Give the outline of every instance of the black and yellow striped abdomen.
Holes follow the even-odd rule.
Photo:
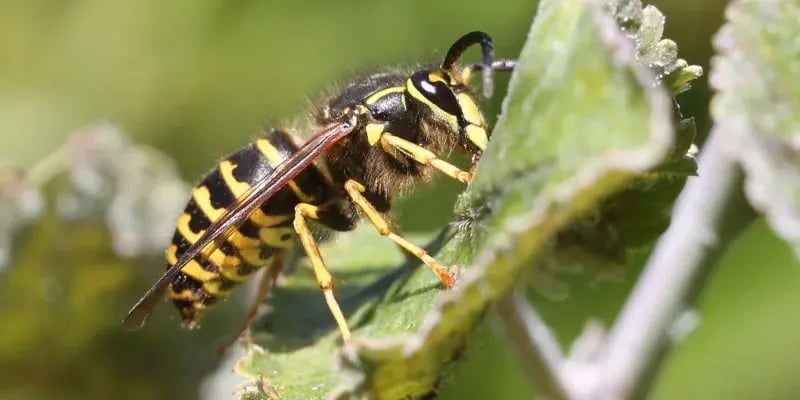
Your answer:
[[[180,312],[183,322],[190,326],[195,326],[203,312],[219,298],[228,296],[237,284],[248,280],[257,269],[268,265],[275,256],[293,245],[295,235],[292,223],[295,205],[301,202],[318,204],[328,199],[330,185],[318,169],[312,166],[304,171],[256,211],[223,243],[186,264],[169,286],[168,293]],[[250,186],[273,171],[275,167],[296,151],[297,147],[289,134],[283,131],[272,131],[220,161],[216,168],[209,172],[193,190],[192,196],[178,220],[172,241],[166,253],[168,267],[174,265],[182,254],[203,235],[204,231],[246,192]]]

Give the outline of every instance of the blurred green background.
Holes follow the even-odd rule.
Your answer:
[[[265,126],[283,125],[305,114],[310,103],[354,74],[381,66],[437,62],[454,39],[468,31],[482,29],[494,37],[498,57],[512,57],[519,51],[536,8],[535,2],[466,0],[389,2],[323,1],[290,2],[242,1],[141,1],[77,0],[67,1],[28,0],[0,2],[0,162],[28,167],[58,147],[75,129],[106,119],[121,126],[137,142],[150,144],[173,156],[184,177],[192,182],[220,156],[246,143]],[[97,250],[107,239],[86,227],[50,222],[25,230],[16,240],[17,259],[0,272],[0,399],[135,399],[198,398],[201,380],[219,364],[214,349],[239,321],[243,300],[229,302],[211,315],[201,331],[180,330],[170,307],[161,306],[148,330],[134,334],[123,334],[118,322],[130,304],[164,268],[161,259],[108,261],[110,250]],[[653,394],[655,398],[783,399],[800,397],[800,334],[799,266],[790,249],[759,222],[737,240],[721,264],[703,298],[700,326],[671,356]],[[533,388],[524,379],[511,354],[487,324],[480,329],[464,360],[442,386],[442,398],[532,398]],[[592,284],[576,278],[569,299],[558,303],[531,296],[567,346],[587,318],[596,316],[610,323],[633,282],[633,270],[623,282]],[[708,70],[712,35],[722,22],[724,0],[654,2],[667,16],[665,36],[678,42],[681,57]],[[432,189],[399,203],[399,220],[405,231],[431,230],[448,223],[458,185],[442,179]],[[709,129],[707,80],[704,76],[692,90],[679,97],[684,115],[696,117],[702,141]],[[502,91],[486,109],[491,119],[498,111]]]

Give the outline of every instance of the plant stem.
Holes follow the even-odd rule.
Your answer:
[[[742,191],[743,175],[729,149],[729,135],[718,127],[712,133],[699,160],[699,177],[690,180],[676,202],[671,225],[659,241],[645,268],[643,273],[610,333],[604,355],[597,366],[597,373],[602,374],[599,397],[624,399],[645,397],[662,362],[672,343],[669,333],[676,319],[694,306],[717,260],[727,246],[756,216],[743,197]]]
[[[541,394],[550,399],[568,399],[567,395],[560,377],[560,372],[563,365],[563,356],[558,342],[548,327],[524,296],[517,291],[511,291],[497,303],[497,314],[524,370],[531,381],[535,383]]]

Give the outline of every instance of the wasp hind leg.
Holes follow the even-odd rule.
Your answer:
[[[245,348],[251,347],[252,343],[250,335],[250,328],[252,323],[258,316],[260,308],[269,294],[272,287],[285,266],[287,253],[284,250],[275,254],[269,264],[261,274],[256,293],[251,303],[243,323],[233,336],[218,349],[219,355],[224,355],[237,341],[241,340]]]
[[[418,258],[435,273],[445,287],[449,289],[454,288],[458,275],[458,268],[455,266],[449,269],[440,263],[426,252],[423,248],[413,244],[403,237],[392,231],[388,223],[375,208],[364,195],[365,187],[360,183],[354,180],[349,180],[344,184],[345,189],[350,197],[354,202],[364,213],[382,236],[386,237],[393,241],[401,247]]]
[[[299,237],[307,255],[311,262],[317,282],[324,295],[327,304],[334,318],[341,333],[342,339],[346,344],[350,339],[351,333],[343,313],[334,295],[333,288],[333,277],[325,266],[318,246],[306,222],[307,218],[319,220],[323,211],[320,207],[306,203],[300,203],[295,207],[294,228]]]

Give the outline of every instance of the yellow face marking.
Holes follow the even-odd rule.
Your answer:
[[[274,146],[266,139],[258,139],[256,145],[259,150],[268,160],[273,166],[278,166],[283,160],[278,149]],[[301,201],[306,202],[310,202],[314,200],[313,196],[307,194],[301,190],[294,180],[287,182],[290,188]]]
[[[460,78],[462,83],[466,85],[470,83],[472,77],[473,69],[468,67],[462,70],[460,74]]]
[[[365,104],[369,105],[373,104],[381,98],[387,95],[394,93],[400,93],[404,91],[404,88],[401,86],[395,86],[393,87],[389,87],[381,90],[371,95],[365,100]]]
[[[470,124],[466,128],[466,134],[467,138],[481,150],[484,151],[488,142],[488,136],[485,129],[475,125]]]
[[[239,197],[245,193],[251,186],[245,182],[241,182],[237,180],[233,175],[233,169],[235,168],[235,164],[228,160],[223,160],[219,165],[220,170],[222,177],[229,189],[235,197]]]
[[[409,94],[416,99],[421,102],[427,105],[432,109],[440,116],[448,122],[454,130],[458,129],[458,124],[456,116],[448,113],[440,108],[429,100],[417,90],[414,86],[412,81],[409,78],[406,82],[406,88]]]
[[[475,102],[471,96],[465,93],[459,93],[457,96],[457,100],[464,116],[468,123],[480,126],[485,126],[485,121],[483,117],[482,113]]]
[[[270,247],[281,248],[287,248],[293,246],[294,233],[294,229],[290,227],[286,227],[282,228],[267,228],[259,230],[259,236],[262,242]]]
[[[379,123],[371,123],[366,125],[366,131],[369,145],[373,145],[379,141],[381,135],[384,131],[384,125]]]
[[[449,86],[454,86],[459,83],[451,73],[447,71],[443,71],[435,71],[429,73],[428,77],[431,82],[442,82]]]
[[[428,77],[429,81],[434,82],[441,82],[447,84],[449,83],[438,73],[432,72],[428,74]]]

